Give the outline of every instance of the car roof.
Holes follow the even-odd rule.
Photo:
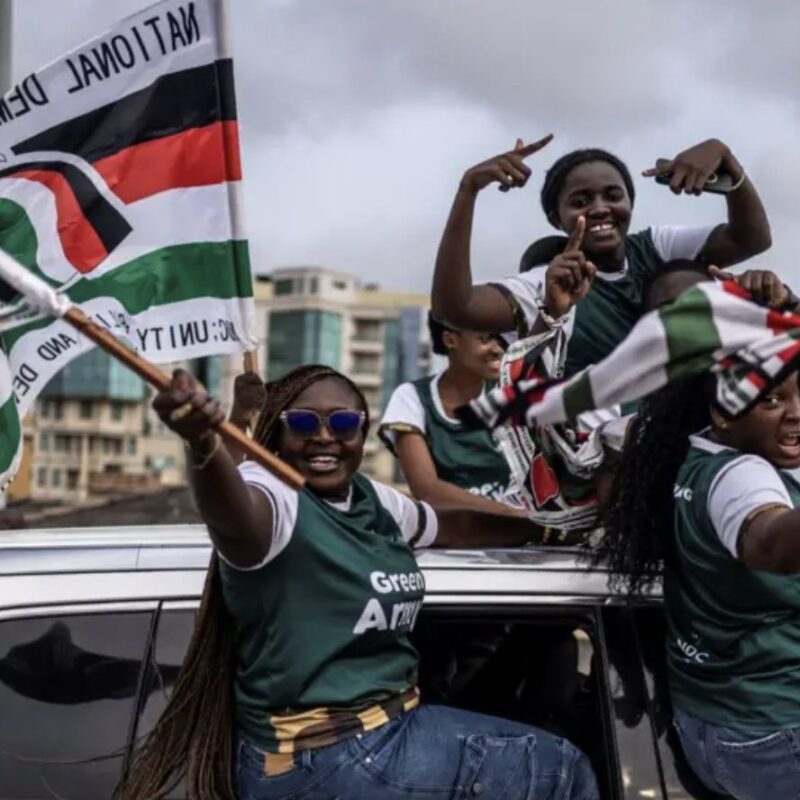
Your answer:
[[[198,598],[212,550],[206,528],[200,525],[175,525],[171,526],[44,529],[3,532],[0,536],[0,608],[18,607],[29,594],[31,603],[80,601],[99,602],[107,595],[109,600]],[[590,604],[624,602],[624,598],[609,590],[606,570],[590,568],[579,552],[569,548],[524,547],[492,550],[429,550],[418,553],[418,563],[426,577],[427,602],[504,601],[515,602],[522,597]],[[656,600],[660,593],[656,591],[647,599]]]

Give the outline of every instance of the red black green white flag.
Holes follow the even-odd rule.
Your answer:
[[[22,80],[0,99],[0,247],[154,362],[165,362],[250,349],[256,343],[248,247],[242,233],[239,188],[241,173],[232,61],[224,46],[224,0],[165,0],[125,20]],[[5,287],[0,286],[0,332],[4,354],[0,356],[0,486],[13,473],[19,445],[19,422],[49,379],[73,358],[91,347],[60,321],[41,317]]]

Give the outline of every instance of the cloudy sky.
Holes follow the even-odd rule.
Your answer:
[[[513,272],[527,243],[550,232],[537,203],[542,173],[557,156],[578,146],[603,146],[621,155],[635,173],[711,135],[728,143],[760,189],[770,214],[775,245],[760,261],[800,286],[800,230],[792,211],[800,193],[800,19],[795,0],[725,0],[416,0],[231,0],[234,48],[245,175],[246,212],[255,270],[266,272],[279,265],[317,264],[348,271],[393,288],[428,290],[438,238],[461,173],[466,167],[512,146],[517,135],[527,140],[553,131],[557,139],[530,162],[535,174],[526,189],[505,195],[490,189],[479,200],[473,250],[475,275],[486,279]],[[148,5],[139,0],[14,0],[14,74],[21,76],[104,29],[117,18]],[[634,225],[706,223],[724,219],[724,199],[674,197],[668,190],[639,178]]]

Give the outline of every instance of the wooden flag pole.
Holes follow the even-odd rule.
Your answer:
[[[169,390],[172,384],[169,375],[125,346],[108,331],[99,326],[86,316],[79,308],[72,306],[61,317],[104,350],[123,363],[139,376],[155,387],[163,391]],[[218,425],[218,432],[226,439],[236,444],[242,451],[292,488],[298,490],[304,486],[305,481],[301,474],[252,439],[230,422],[224,421]]]
[[[243,363],[244,371],[258,373],[258,358],[256,349],[251,351],[245,351],[243,355]]]

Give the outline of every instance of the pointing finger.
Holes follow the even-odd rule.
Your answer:
[[[584,216],[579,216],[577,221],[570,235],[564,252],[580,251],[582,245],[585,233],[586,225],[586,220]]]
[[[647,169],[642,172],[643,177],[652,177],[667,174],[672,170],[674,163],[672,160],[665,160],[659,159],[654,167]]]
[[[527,157],[540,150],[546,146],[553,138],[553,134],[549,134],[535,142],[515,148],[515,152],[516,152],[523,157]]]
[[[522,139],[517,137],[514,149],[516,151],[523,149],[524,145],[524,143]]]

